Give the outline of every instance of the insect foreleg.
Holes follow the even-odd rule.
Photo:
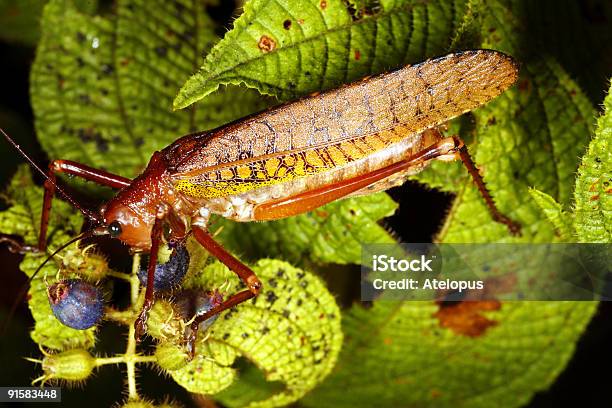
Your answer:
[[[46,239],[49,219],[52,203],[56,188],[56,173],[63,173],[75,176],[105,186],[116,188],[120,188],[130,185],[129,179],[101,170],[90,167],[76,162],[65,160],[54,160],[49,164],[49,168],[44,185],[44,196],[38,244],[38,250],[44,253],[47,243]],[[94,220],[97,217],[92,216]]]
[[[147,269],[147,281],[144,302],[139,316],[136,320],[134,325],[135,329],[135,338],[138,342],[141,337],[147,330],[147,326],[148,314],[154,302],[155,293],[154,292],[154,276],[162,234],[163,217],[157,217],[153,226],[151,234],[151,250],[149,257],[149,261]]]
[[[217,258],[236,274],[247,287],[247,289],[231,296],[216,307],[203,314],[196,317],[191,326],[191,333],[187,339],[187,346],[190,354],[193,358],[195,351],[195,344],[197,337],[198,328],[200,323],[223,311],[250,299],[258,295],[262,287],[262,283],[252,270],[224,249],[221,245],[217,243],[209,233],[201,227],[194,225],[192,228],[195,238],[209,253]]]

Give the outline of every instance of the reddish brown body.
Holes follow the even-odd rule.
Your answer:
[[[124,226],[121,239],[132,247],[148,249],[150,241],[143,225],[149,225],[149,231],[160,212],[165,213],[176,233],[180,236],[191,223],[205,227],[211,212],[239,221],[269,220],[295,215],[323,204],[328,200],[305,200],[303,194],[370,174],[386,167],[416,156],[427,149],[436,149],[431,158],[453,160],[459,143],[443,137],[434,129],[448,120],[478,106],[500,94],[517,79],[517,67],[512,59],[498,52],[478,50],[450,55],[360,81],[340,88],[276,107],[212,131],[185,136],[155,155],[144,173],[118,194],[108,206],[104,215],[107,223],[117,220]],[[430,160],[413,161],[412,165],[382,180],[365,184],[362,191],[349,191],[342,195],[368,193],[390,187],[403,181],[406,174],[419,172]],[[287,203],[290,197],[301,197],[300,205],[278,207],[278,202]]]
[[[420,171],[432,160],[462,160],[475,180],[494,218],[508,226],[512,232],[518,232],[518,226],[498,211],[459,137],[444,138],[437,129],[439,125],[496,97],[517,80],[517,64],[509,56],[493,51],[477,50],[453,54],[364,80],[274,108],[211,131],[185,136],[154,155],[143,174],[131,180],[73,162],[59,160],[52,162],[46,189],[39,248],[46,248],[46,228],[52,196],[56,188],[55,173],[61,171],[122,190],[102,208],[99,217],[83,211],[102,225],[94,230],[98,234],[106,233],[118,238],[135,250],[151,251],[145,307],[136,323],[138,337],[146,330],[146,317],[154,297],[152,284],[158,248],[162,239],[181,241],[190,230],[205,248],[239,275],[247,287],[197,319],[192,326],[195,333],[200,322],[259,293],[262,284],[252,271],[217,244],[207,232],[206,227],[210,214],[215,213],[239,221],[260,221],[292,216],[344,197],[382,190],[403,182],[406,175]],[[169,226],[169,236],[162,237],[163,223]]]

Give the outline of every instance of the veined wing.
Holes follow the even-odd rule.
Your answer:
[[[336,168],[355,161],[440,124],[484,104],[499,95],[516,81],[518,74],[517,65],[513,59],[499,52],[487,50],[476,50],[452,54],[359,81],[336,89],[288,103],[214,130],[199,140],[194,140],[188,152],[183,151],[181,158],[177,160],[173,177],[177,189],[191,196],[206,198],[226,196]]]

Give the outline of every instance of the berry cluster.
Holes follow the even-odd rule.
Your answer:
[[[54,315],[60,322],[69,327],[80,330],[88,329],[100,322],[104,314],[104,297],[101,288],[82,279],[63,279],[47,287],[48,300]],[[189,265],[190,258],[189,253],[184,245],[176,245],[163,248],[160,252],[165,251],[168,255],[165,262],[157,263],[154,274],[154,292],[160,292],[168,291],[177,287],[186,275]],[[146,285],[147,277],[147,267],[141,267],[137,275],[142,285]]]

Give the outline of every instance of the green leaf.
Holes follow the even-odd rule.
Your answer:
[[[23,150],[29,152],[33,151],[35,145],[32,127],[28,121],[17,112],[0,108],[0,122],[2,125],[2,129],[17,141]],[[18,165],[23,163],[23,158],[15,153],[14,147],[7,143],[2,143],[0,146],[0,155],[3,159],[0,163],[0,176],[1,184],[0,188],[4,190],[10,181]]]
[[[172,378],[189,392],[204,394],[215,394],[231,385],[236,378],[236,370],[231,367],[237,356],[237,351],[223,342],[219,342],[213,339],[209,339],[205,344],[198,345],[200,349],[194,359],[185,366],[175,370],[169,371]]]
[[[230,407],[245,407],[253,401],[264,401],[284,390],[284,384],[278,381],[272,382],[266,381],[264,373],[255,366],[247,363],[243,360],[238,360],[237,363],[238,370],[240,371],[240,382],[228,388],[215,396],[216,399],[221,400]]]
[[[36,44],[40,33],[37,29],[44,2],[40,0],[0,0],[0,38],[8,42],[16,42],[32,46]]]
[[[393,214],[398,206],[385,194],[381,193],[365,197],[347,199],[334,202],[314,211],[301,215],[273,222],[241,224],[225,221],[219,238],[234,251],[251,259],[255,259],[261,254],[272,257],[279,257],[294,263],[301,263],[306,260],[316,263],[360,264],[361,260],[361,245],[368,242],[391,243],[395,241],[384,228],[377,224],[378,220]]]
[[[400,406],[463,407],[516,407],[526,404],[535,392],[546,389],[560,372],[574,351],[575,345],[597,307],[597,302],[513,302],[501,304],[494,302],[464,302],[445,307],[427,302],[375,302],[374,308],[367,310],[357,306],[342,318],[346,339],[338,364],[331,377],[301,401],[307,407],[333,406],[338,408],[361,406],[394,407]]]
[[[0,0],[0,38],[5,41],[19,43],[28,46],[35,46],[40,36],[40,20],[42,12],[47,0]],[[97,0],[75,0],[76,7],[85,12],[93,12],[97,7]]]
[[[575,193],[575,228],[580,242],[598,242],[607,243],[612,242],[612,148],[610,144],[612,140],[612,88],[604,102],[605,113],[598,120],[595,136],[591,141],[587,153],[583,156],[581,164],[578,170]]]
[[[586,6],[576,1],[540,0],[538,1],[523,1],[514,3],[525,26],[530,28],[522,33],[515,33],[516,38],[520,41],[528,42],[529,46],[524,49],[530,53],[530,58],[537,59],[544,55],[553,55],[576,81],[590,98],[592,104],[599,104],[605,96],[607,88],[603,83],[610,74],[610,62],[606,56],[612,55],[612,31],[607,23],[612,17],[612,2],[603,2]]]
[[[130,177],[139,173],[147,163],[152,153],[164,147],[188,132],[211,128],[264,107],[267,101],[256,93],[235,88],[222,91],[191,109],[180,112],[171,112],[172,98],[182,79],[196,68],[195,64],[201,54],[216,41],[214,30],[216,26],[205,13],[204,3],[184,0],[172,2],[159,1],[149,2],[143,0],[118,2],[115,15],[102,17],[80,13],[71,0],[53,0],[45,8],[42,20],[42,36],[31,72],[31,93],[38,137],[50,157],[74,160]]]
[[[11,206],[0,214],[0,227],[4,234],[12,234],[22,236],[27,244],[37,242],[43,199],[43,189],[35,185],[32,180],[30,171],[27,165],[21,165],[3,196],[4,201]],[[73,236],[78,233],[82,222],[80,215],[75,216],[75,212],[70,205],[58,199],[54,206],[49,219],[49,236],[62,236],[58,241],[62,238]]]
[[[287,263],[275,260],[260,260],[253,268],[264,284],[263,293],[252,301],[246,302],[223,314],[211,328],[208,342],[198,346],[201,351],[196,359],[183,368],[169,372],[174,379],[190,391],[201,393],[215,393],[228,386],[233,381],[237,381],[228,392],[218,397],[227,406],[241,406],[266,407],[286,405],[299,399],[329,374],[335,363],[342,344],[342,333],[340,323],[340,311],[334,299],[321,280],[310,273],[293,267]],[[264,373],[268,382],[280,382],[284,387],[276,387],[276,391],[264,400],[237,401],[238,390],[248,389],[251,376],[235,380],[235,371],[231,366],[238,356],[242,356]],[[227,293],[234,293],[240,289],[236,276],[220,263],[213,263],[192,278],[186,285],[195,285],[202,288],[216,288],[227,282],[231,283]],[[255,398],[262,398],[261,394],[251,394]]]
[[[332,88],[370,74],[381,72],[400,65],[421,60],[425,57],[442,53],[446,48],[455,26],[459,24],[467,1],[416,1],[345,2],[341,0],[312,0],[296,2],[281,0],[253,0],[245,4],[243,13],[234,23],[234,27],[210,52],[200,70],[185,83],[174,101],[175,109],[184,108],[212,93],[221,85],[242,84],[285,100],[316,91]]]
[[[482,12],[483,4],[481,0],[469,0],[465,5],[465,11],[461,22],[455,31],[451,41],[450,49],[465,49],[481,42],[480,35],[481,30],[480,25],[481,21],[478,15]]]
[[[530,189],[529,192],[532,198],[538,205],[555,228],[561,240],[565,242],[570,242],[574,234],[573,227],[573,220],[572,215],[564,211],[559,203],[556,202],[551,196],[536,189]]]
[[[31,333],[32,339],[39,345],[54,349],[63,350],[78,347],[88,348],[93,346],[95,339],[95,328],[82,331],[69,328],[60,323],[52,314],[47,297],[45,278],[52,282],[63,263],[61,259],[57,257],[49,262],[31,283],[28,293],[28,303],[35,321],[35,326]],[[5,211],[0,212],[0,230],[6,234],[21,235],[26,243],[33,244],[37,241],[37,233],[40,223],[40,213],[42,206],[43,190],[33,184],[29,170],[23,165],[13,179],[7,193],[7,202],[12,205]],[[74,212],[67,203],[56,200],[49,224],[49,234],[53,239],[49,246],[50,251],[67,241],[78,233],[82,219],[79,215],[74,216]],[[21,270],[30,277],[46,257],[35,254],[26,254],[20,266]],[[70,271],[64,271],[66,277]]]
[[[544,193],[534,190],[529,191],[534,199],[565,240],[576,235],[579,242],[591,242],[610,243],[612,236],[612,203],[611,199],[612,191],[610,187],[612,183],[612,160],[609,145],[612,133],[612,120],[609,113],[612,106],[612,98],[609,94],[604,103],[605,113],[599,118],[595,135],[591,142],[578,170],[578,176],[576,180],[574,212],[570,215],[562,211],[562,207],[551,197]]]

